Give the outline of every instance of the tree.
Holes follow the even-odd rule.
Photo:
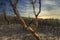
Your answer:
[[[9,23],[9,21],[7,17],[5,9],[3,11],[4,18],[7,23],[8,25]]]
[[[4,18],[7,23],[8,25],[9,23],[9,21],[7,17],[5,8],[2,9],[2,10]],[[0,5],[4,7],[6,6],[5,2],[1,2]]]
[[[35,16],[35,23],[36,21],[35,25],[36,27],[35,31],[38,27],[38,15],[40,14],[41,10],[41,0],[39,0],[39,10],[37,14],[35,10],[36,9],[35,6],[36,0],[30,0],[33,7],[33,12]],[[31,24],[33,20],[28,24],[30,25]]]
[[[14,3],[12,0],[8,0],[10,1],[10,5],[11,5],[14,12],[18,19],[21,20],[21,21],[23,25],[22,25],[24,29],[30,31],[34,37],[38,40],[40,40],[39,36],[40,35],[36,33],[35,30],[33,30],[30,26],[28,27],[25,22],[24,20],[20,15],[16,7],[16,6],[18,2],[18,0],[14,0]],[[39,7],[39,11],[36,15],[34,4],[33,0],[30,0],[33,2],[31,2],[33,6],[33,11],[36,18],[35,21],[36,19],[36,26],[38,26],[38,22],[37,18],[40,12],[41,8],[40,9],[41,5]],[[41,0],[39,0],[39,5],[41,2]]]

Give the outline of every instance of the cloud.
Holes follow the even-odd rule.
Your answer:
[[[40,12],[39,17],[45,17],[43,16],[48,17],[53,17],[53,18],[57,16],[59,19],[60,15],[60,0],[41,0],[42,1],[41,4],[41,8],[42,6],[41,10],[41,14]],[[19,12],[22,16],[27,16],[25,17],[31,16],[29,17],[34,17],[33,11],[32,7],[33,9],[32,5],[29,0],[19,0],[18,5],[17,3],[17,8]],[[37,1],[37,2],[35,6],[36,8],[36,13],[39,11],[38,0]],[[10,9],[10,5],[8,5],[9,2],[7,2],[7,3],[8,7],[7,5],[6,10],[8,10]],[[6,12],[8,13],[9,11]],[[1,6],[0,8],[1,10]],[[0,0],[0,1],[1,1],[2,0]],[[6,1],[5,0],[5,2],[6,2]],[[11,13],[12,13],[12,12],[11,11]]]
[[[56,8],[60,8],[60,0],[42,0],[42,6],[43,10],[52,10]]]
[[[45,18],[43,19],[48,18],[55,18],[60,19],[60,8],[56,8],[58,9],[53,10],[55,9],[48,11],[42,11],[40,15],[39,14],[39,18]]]
[[[57,5],[55,3],[55,1],[47,0],[43,0],[42,3],[43,4],[53,5]]]
[[[18,3],[17,8],[18,9],[20,14],[23,16],[27,16],[28,18],[28,16],[34,17],[33,9],[32,5],[29,0],[28,1],[26,0],[22,0]],[[39,9],[38,8],[37,2],[35,6],[36,8],[36,13],[37,13]],[[31,16],[31,15],[32,15],[33,16]]]
[[[58,0],[41,0],[42,2],[41,1],[42,5],[41,3],[42,8],[41,9],[41,14],[40,12],[39,17],[44,17],[47,18],[45,17],[51,18],[49,17],[55,18],[53,17],[59,18],[60,16],[59,12],[60,13],[59,9],[60,11],[60,5],[59,7],[60,3],[59,5],[60,1],[60,0],[56,1]],[[19,14],[20,12],[22,16],[27,16],[25,17],[31,16],[29,17],[34,17],[32,6],[29,1],[24,0],[20,0],[23,2],[19,2],[18,8],[19,12]],[[35,6],[36,8],[36,13],[37,13],[39,9],[38,6],[38,0]]]

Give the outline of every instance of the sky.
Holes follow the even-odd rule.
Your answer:
[[[43,19],[46,19],[46,18],[56,18],[56,19],[60,19],[60,0],[41,0],[41,11],[39,15],[38,18],[43,18]],[[24,17],[36,17],[34,16],[33,9],[32,9],[33,7],[32,7],[32,4],[30,3],[30,0],[20,0],[18,1],[17,6],[16,6],[21,16],[24,16]],[[14,15],[14,13],[11,6],[10,5],[8,0],[0,0],[0,4],[1,2],[5,2],[6,3],[6,6],[2,7],[2,6],[0,6],[0,11],[5,8],[6,10],[7,15]],[[35,7],[36,8],[36,13],[39,11],[39,4],[38,4],[38,0],[36,0]],[[1,13],[1,12],[0,13]]]

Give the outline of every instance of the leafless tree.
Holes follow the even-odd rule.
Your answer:
[[[33,12],[35,16],[35,23],[36,21],[35,25],[37,26],[34,27],[38,28],[38,15],[40,14],[41,10],[41,0],[39,0],[39,9],[38,13],[36,13],[36,9],[35,6],[36,0],[30,0],[33,7]],[[31,24],[33,20],[28,24],[30,25]],[[36,29],[35,28],[35,30],[36,30]]]
[[[8,25],[9,23],[9,21],[7,17],[5,8],[2,9],[4,10],[2,10],[4,18],[7,23]],[[7,5],[3,2],[1,2],[0,5],[5,7]]]
[[[4,18],[7,23],[8,25],[9,23],[9,21],[7,17],[5,9],[3,11]]]
[[[10,1],[10,4],[11,5],[14,12],[17,17],[22,23],[23,28],[26,30],[30,31],[34,37],[36,38],[37,40],[40,40],[39,34],[35,32],[35,30],[32,29],[30,26],[29,27],[26,24],[23,18],[20,15],[17,9],[16,6],[18,2],[18,0],[14,0],[14,2],[12,0],[9,0]],[[37,17],[39,15],[40,11],[38,12],[38,14],[36,14],[36,12],[35,12],[35,7],[34,7],[34,4],[32,0],[33,10],[34,11],[34,14],[36,18],[36,26],[38,26]],[[39,3],[40,3],[40,0],[39,0]],[[16,2],[14,3],[14,2]],[[39,10],[40,10],[40,9]]]

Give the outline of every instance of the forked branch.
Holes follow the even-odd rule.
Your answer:
[[[38,16],[40,14],[41,10],[41,0],[39,0],[39,10],[36,16]]]
[[[10,3],[12,7],[15,14],[20,21],[21,19],[21,21],[23,25],[21,25],[25,28],[23,29],[30,31],[37,40],[41,40],[40,39],[38,35],[31,27],[27,27],[26,23],[25,22],[21,16],[20,15],[17,9],[16,10],[16,6],[13,5],[11,0],[10,1]]]
[[[35,9],[35,4],[34,0],[31,0],[31,3],[33,7],[33,12],[35,16],[35,20],[36,24],[35,22],[36,28],[38,28],[38,15],[40,14],[41,10],[41,0],[39,0],[39,10],[37,14],[35,10],[36,8]],[[31,24],[33,20],[28,24],[30,25]],[[37,0],[35,0],[35,1],[36,1]]]

